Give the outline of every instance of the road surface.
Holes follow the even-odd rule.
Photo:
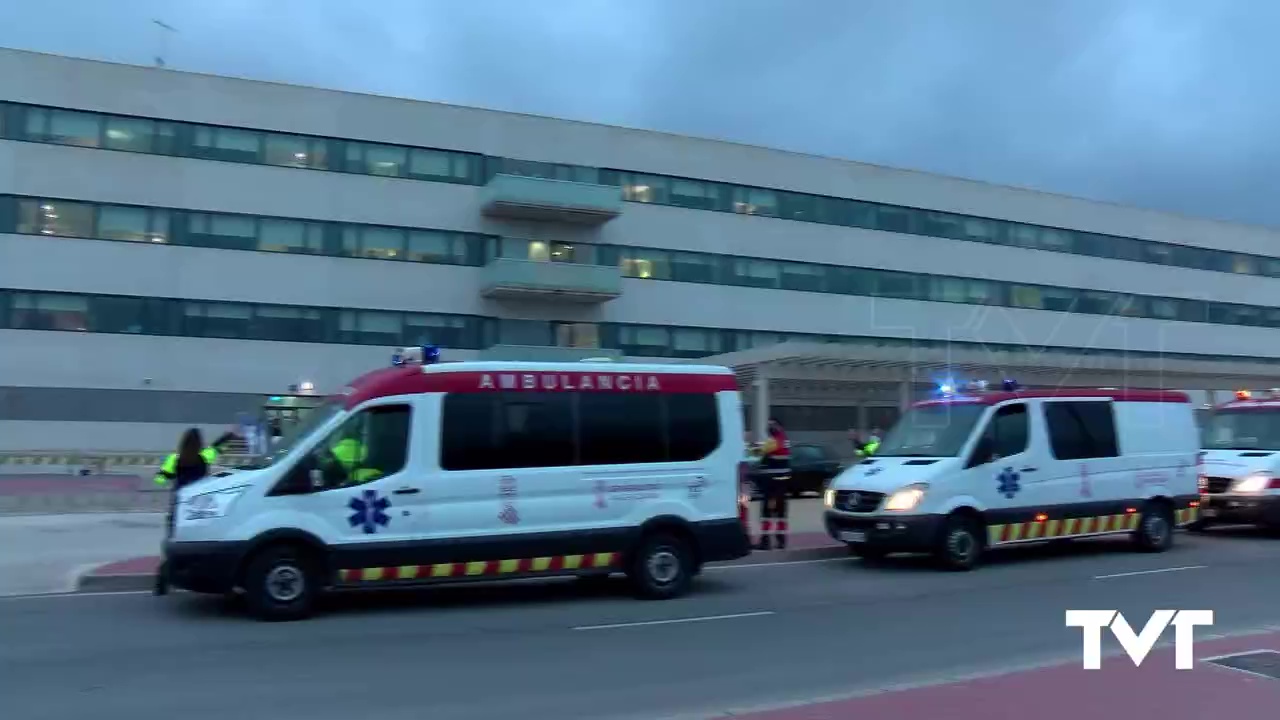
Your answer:
[[[1079,659],[1081,634],[1064,626],[1065,609],[1119,609],[1138,625],[1155,609],[1214,609],[1219,632],[1280,622],[1279,541],[1244,531],[1205,538],[1179,535],[1177,548],[1161,555],[1134,554],[1123,541],[1079,542],[1064,548],[1028,547],[994,555],[992,564],[971,573],[941,573],[911,558],[870,567],[849,559],[741,566],[710,570],[690,597],[665,603],[630,600],[621,583],[596,590],[574,582],[473,586],[333,598],[323,616],[302,623],[264,624],[246,619],[224,601],[184,594],[157,599],[144,594],[76,595],[0,599],[0,694],[12,717],[26,720],[167,717],[195,720],[377,717],[381,720],[550,718],[579,719],[703,717],[1023,666]],[[947,720],[968,720],[971,708],[952,707]],[[1105,707],[1080,716],[1106,717]]]

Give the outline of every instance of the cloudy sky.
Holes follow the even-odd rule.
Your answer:
[[[1263,0],[17,0],[0,4],[0,45],[140,64],[150,64],[164,42],[153,17],[177,28],[162,51],[173,68],[459,103],[713,137],[1031,187],[1190,214],[1280,226],[1280,131],[1280,46],[1270,51],[1280,19],[1280,3]]]

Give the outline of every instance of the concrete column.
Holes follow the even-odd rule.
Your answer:
[[[865,403],[858,405],[857,414],[857,430],[860,432],[866,432],[870,430],[869,423],[869,408]]]
[[[912,383],[908,380],[904,380],[899,383],[899,409],[901,413],[905,413],[910,408],[912,401]]]
[[[753,427],[757,441],[762,442],[766,439],[768,423],[771,414],[770,407],[769,378],[761,366],[757,372],[757,376],[755,381],[753,407],[754,412]]]

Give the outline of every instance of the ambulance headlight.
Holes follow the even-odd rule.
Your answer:
[[[1233,492],[1248,493],[1255,493],[1268,489],[1271,483],[1271,477],[1265,473],[1255,473],[1238,481],[1233,488]]]
[[[243,486],[217,491],[204,493],[193,496],[184,503],[181,509],[181,517],[185,520],[192,521],[216,518],[224,516],[229,510],[234,502],[247,488]]]
[[[916,483],[902,488],[892,493],[886,502],[884,507],[885,511],[909,511],[915,509],[923,498],[928,488],[928,483]]]

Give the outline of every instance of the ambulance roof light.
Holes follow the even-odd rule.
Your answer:
[[[413,364],[420,365],[432,365],[440,362],[440,351],[438,347],[431,345],[401,348],[392,355],[392,366],[400,366]]]
[[[1273,398],[1280,398],[1280,388],[1271,388],[1269,391],[1270,396]]]
[[[1017,391],[1020,387],[1019,383],[1015,380],[1010,378],[1005,378],[1002,382],[1002,389],[1007,392],[1012,392]]]
[[[1251,391],[1244,389],[1235,391],[1235,396],[1237,400],[1246,400],[1251,399],[1252,395]]]

